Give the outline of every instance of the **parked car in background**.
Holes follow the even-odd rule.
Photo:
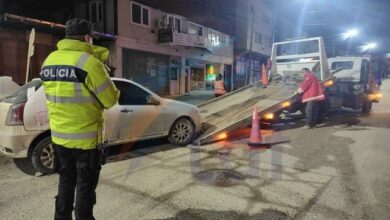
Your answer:
[[[105,121],[104,126],[105,130],[104,137],[109,146],[150,139],[165,137],[174,145],[186,145],[191,142],[201,127],[201,118],[199,110],[195,106],[181,102],[160,97],[141,85],[129,80],[117,78],[112,78],[113,81],[121,93],[118,104],[109,110],[105,111],[104,117]],[[36,170],[42,173],[51,173],[53,169],[54,156],[53,155],[54,149],[51,140],[48,115],[45,96],[41,79],[35,79],[21,87],[17,91],[10,95],[0,99],[0,152],[12,158],[28,158],[32,163]]]

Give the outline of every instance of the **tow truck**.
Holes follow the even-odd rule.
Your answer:
[[[253,106],[257,106],[259,117],[263,119],[270,120],[278,117],[285,110],[292,112],[299,110],[301,107],[300,96],[292,93],[297,90],[299,84],[303,79],[299,72],[304,67],[312,69],[316,73],[317,77],[325,87],[333,85],[333,79],[330,73],[323,40],[321,37],[315,37],[274,43],[272,49],[270,74],[268,75],[269,81],[269,85],[265,85],[261,82],[257,82],[232,92],[206,102],[198,106],[202,117],[202,133],[194,140],[194,144],[199,145],[226,139],[229,132],[251,125]]]
[[[338,57],[330,58],[328,62],[335,77],[335,85],[328,89],[327,94],[331,108],[335,109],[346,108],[350,108],[356,110],[360,110],[364,113],[368,113],[371,111],[373,103],[378,103],[382,95],[379,91],[379,86],[376,80],[375,73],[378,74],[379,68],[379,62],[375,58],[368,56],[361,57]]]

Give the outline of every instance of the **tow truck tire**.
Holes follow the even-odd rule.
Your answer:
[[[191,120],[187,118],[178,118],[173,124],[170,129],[168,136],[168,141],[173,145],[180,146],[184,146],[190,143],[193,139],[195,135],[195,127]]]
[[[306,114],[306,103],[301,103],[299,106],[299,110],[301,114],[305,116]]]
[[[32,151],[31,158],[32,163],[36,170],[41,173],[44,174],[49,174],[54,173],[54,147],[50,136],[45,136],[47,137],[42,138],[36,145]]]
[[[362,104],[362,113],[366,114],[370,113],[370,112],[372,109],[372,102],[370,101],[364,101]]]

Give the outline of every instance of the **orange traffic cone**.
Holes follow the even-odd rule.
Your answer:
[[[266,146],[270,144],[263,142],[261,134],[260,125],[257,106],[254,106],[253,113],[252,123],[252,127],[251,134],[249,140],[247,144],[250,146]]]
[[[267,71],[265,66],[263,63],[262,68],[262,84],[266,86],[267,85],[269,84],[267,73]]]

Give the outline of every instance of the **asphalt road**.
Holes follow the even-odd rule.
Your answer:
[[[305,122],[300,118],[289,118],[267,130],[263,130],[264,138],[290,137],[291,142],[275,146],[270,149],[250,149],[246,144],[250,129],[244,129],[230,135],[236,139],[204,146],[174,147],[161,140],[132,145],[117,147],[111,150],[110,162],[103,167],[97,191],[98,198],[95,208],[96,219],[268,219],[390,219],[390,80],[385,80],[382,89],[384,95],[381,103],[375,104],[372,114],[364,115],[351,111],[335,113],[324,127],[308,130],[301,130]],[[16,165],[29,172],[19,160],[16,164],[13,160],[0,156],[0,219],[53,219],[54,201],[58,179],[57,175],[37,177],[22,172]]]

